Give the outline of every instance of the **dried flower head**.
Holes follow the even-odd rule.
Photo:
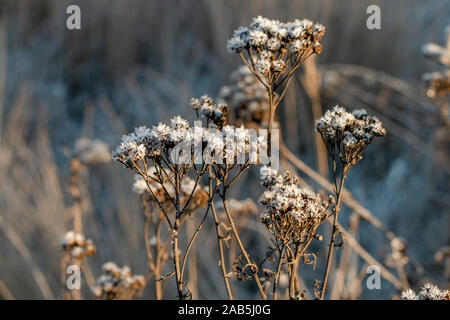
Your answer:
[[[293,241],[303,243],[312,238],[317,227],[324,221],[329,204],[321,200],[320,196],[307,189],[298,187],[298,179],[291,176],[289,172],[282,174],[268,167],[261,167],[261,180],[265,190],[260,199],[266,210],[261,214],[261,220],[267,226],[269,230],[274,230],[275,236],[284,239],[295,240]]]
[[[137,291],[145,285],[145,278],[141,275],[132,275],[129,267],[125,266],[121,268],[112,262],[107,262],[102,267],[104,274],[99,277],[95,286],[91,289],[97,298],[112,299],[131,299]]]
[[[366,146],[371,143],[374,137],[382,137],[386,135],[386,131],[381,122],[377,117],[368,115],[364,109],[357,109],[350,113],[341,107],[335,106],[332,110],[328,110],[320,119],[316,120],[316,129],[321,135],[323,140],[327,146],[328,151],[334,160],[338,156],[343,164],[350,167],[358,162],[362,157],[361,155]]]
[[[231,83],[228,85],[221,88],[218,98],[218,102],[228,104],[233,111],[234,123],[237,126],[243,125],[247,128],[255,128],[267,127],[269,116],[269,101],[266,89],[262,83],[257,78],[246,66],[242,66],[231,73]],[[279,126],[275,121],[274,126],[275,127]]]
[[[75,156],[81,160],[81,162],[87,165],[93,165],[101,163],[110,163],[111,157],[109,151],[108,145],[102,141],[97,139],[94,140],[84,137],[78,139],[75,143],[74,150]]]
[[[239,27],[228,42],[227,47],[229,53],[240,53],[247,52],[249,61],[248,65],[256,72],[266,78],[266,84],[276,81],[276,77],[288,70],[292,71],[304,62],[304,60],[314,53],[319,54],[322,50],[322,46],[319,41],[321,40],[325,32],[325,27],[319,24],[315,24],[311,21],[306,19],[302,20],[297,19],[291,22],[283,23],[277,20],[273,20],[257,16],[248,27]]]
[[[440,69],[433,72],[425,73],[422,77],[422,79],[425,84],[425,93],[429,98],[437,100],[440,113],[440,117],[444,127],[448,127],[448,97],[450,90],[450,24],[446,29],[446,34],[445,45],[443,46],[433,43],[429,43],[423,46],[422,50],[425,57],[437,63],[440,67]]]
[[[439,97],[444,96],[450,91],[450,70],[440,72],[436,71],[436,72],[425,73],[422,77],[423,82],[425,83],[427,96],[432,99]]]
[[[425,44],[422,48],[422,52],[425,57],[438,63],[443,66],[450,67],[450,25],[445,29],[446,37],[444,46],[441,46],[435,43],[429,43]]]
[[[201,119],[206,119],[208,125],[212,124],[216,125],[219,129],[223,128],[227,122],[228,116],[228,107],[225,103],[215,104],[212,98],[206,95],[204,95],[199,98],[191,98],[191,105],[197,112]]]
[[[391,241],[390,243],[391,249],[389,254],[385,261],[386,265],[392,267],[402,267],[408,263],[409,259],[406,253],[407,245],[407,241],[404,239],[400,237],[394,237]]]
[[[402,292],[401,296],[403,300],[450,300],[450,291],[445,289],[441,289],[434,285],[427,283],[421,288],[419,293],[417,295],[413,290],[409,289]]]
[[[79,260],[83,259],[86,256],[92,256],[96,253],[96,248],[91,239],[85,239],[84,235],[76,233],[73,231],[68,231],[64,236],[61,242],[62,249],[70,254],[72,258]]]
[[[143,127],[136,128],[134,132],[122,137],[122,142],[113,153],[113,158],[131,169],[136,169],[137,162],[143,162],[147,159],[153,161],[156,166],[168,166],[170,170],[173,166],[183,164],[189,169],[199,158],[209,163],[222,163],[233,164],[246,155],[254,161],[258,161],[260,150],[264,149],[266,144],[265,137],[258,136],[253,132],[243,127],[236,127],[224,124],[227,108],[215,104],[206,95],[200,99],[193,99],[193,107],[201,106],[197,109],[207,120],[208,128],[198,126],[190,127],[187,121],[178,116],[172,119],[170,125],[160,124],[150,129]]]

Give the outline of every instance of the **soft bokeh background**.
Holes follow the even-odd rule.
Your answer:
[[[379,116],[388,129],[389,135],[371,146],[362,162],[352,170],[347,183],[355,198],[389,229],[407,240],[409,253],[424,270],[416,280],[417,269],[407,266],[413,288],[427,280],[446,286],[444,261],[435,261],[436,252],[449,244],[449,189],[448,144],[442,134],[437,107],[422,94],[421,74],[437,67],[423,59],[420,49],[425,42],[443,43],[445,26],[450,23],[450,0],[392,0],[302,0],[232,0],[166,1],[122,0],[0,0],[0,286],[3,297],[39,299],[52,297],[61,298],[59,240],[67,229],[70,198],[67,193],[69,154],[76,140],[82,136],[101,139],[112,148],[119,142],[120,135],[138,125],[151,125],[177,114],[193,119],[188,99],[206,93],[216,97],[221,86],[228,82],[230,72],[240,65],[240,59],[226,52],[225,43],[237,26],[249,24],[253,16],[261,15],[282,20],[309,18],[326,26],[327,30],[323,42],[324,50],[316,61],[322,77],[321,97],[324,110],[337,103],[357,107],[365,106]],[[142,225],[143,219],[138,197],[131,192],[132,175],[117,163],[90,167],[84,178],[88,207],[83,217],[86,237],[93,238],[99,251],[90,261],[94,276],[99,276],[101,264],[110,260],[131,266],[133,272],[144,274],[146,267]],[[279,112],[285,143],[307,164],[316,169],[313,124],[310,99],[297,78]],[[198,241],[205,247],[197,254],[199,298],[226,298],[219,275],[213,230],[209,224]],[[353,253],[345,286],[360,299],[390,299],[400,291],[383,279],[381,290],[367,290],[364,285],[365,273],[360,273],[365,263]],[[361,245],[378,261],[383,262],[390,247],[388,240],[368,223],[362,221],[356,235]],[[245,239],[258,259],[263,259],[268,243],[256,215],[249,223]],[[256,202],[261,191],[256,178],[257,170],[253,170],[233,194],[239,199],[251,196]],[[77,3],[82,9],[82,31],[66,30],[66,7]],[[315,246],[319,258],[315,275],[312,266],[304,266],[301,272],[310,291],[315,277],[321,278],[324,257],[323,246]],[[381,6],[382,30],[368,30],[366,9],[371,3]],[[235,283],[233,287],[244,286],[238,298],[253,298],[255,292],[250,284]],[[171,280],[168,281],[165,298],[175,298]],[[352,211],[345,207],[342,217],[345,226]],[[360,292],[353,288],[359,276],[364,281]],[[41,293],[46,281],[50,289],[46,294]],[[152,294],[149,289],[143,296],[151,299]]]

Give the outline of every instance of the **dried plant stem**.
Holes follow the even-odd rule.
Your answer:
[[[156,300],[162,300],[162,285],[160,281],[156,281],[160,278],[161,258],[160,232],[160,228],[162,220],[159,216],[154,229],[155,229],[156,248],[155,251],[155,259],[153,259],[153,255],[151,249],[149,241],[149,229],[151,218],[151,214],[147,205],[145,198],[142,199],[142,204],[144,208],[145,219],[144,226],[144,241],[146,250],[147,258],[147,266],[148,269],[145,283],[147,283],[151,275],[153,275],[154,281],[154,292]]]
[[[296,276],[297,270],[298,260],[300,256],[300,245],[298,245],[296,249],[295,256],[291,257],[290,266],[290,272],[289,291],[289,296],[291,300],[295,300],[295,290]]]
[[[444,128],[444,129],[448,129],[449,125],[448,118],[448,109],[446,101],[447,101],[447,95],[445,94],[444,96],[438,103],[439,108],[440,116],[441,121]]]
[[[267,300],[267,298],[263,288],[262,287],[259,277],[257,273],[257,269],[251,261],[247,252],[243,245],[235,225],[227,204],[226,197],[226,188],[224,188],[222,193],[221,195],[223,206],[234,236],[243,255],[247,263],[252,266],[251,269],[252,272],[260,293],[263,300]]]
[[[188,257],[191,249],[192,249],[194,242],[196,239],[201,229],[203,228],[204,224],[204,223],[209,212],[209,207],[210,209],[209,205],[200,223],[195,231],[192,236],[185,251],[185,252],[182,263],[181,264],[181,278],[183,278],[185,268],[187,260]]]
[[[317,119],[321,116],[323,112],[321,104],[320,92],[321,74],[317,68],[316,61],[316,57],[312,56],[311,58],[306,60],[304,64],[304,73],[299,78],[310,100],[313,119]],[[314,137],[314,141],[317,169],[320,174],[325,177],[328,173],[328,161],[326,148],[322,141],[321,137],[319,133],[315,133]]]
[[[78,234],[82,234],[82,202],[80,189],[79,187],[81,170],[83,170],[83,166],[80,161],[80,160],[76,158],[72,158],[70,161],[70,183],[69,190],[73,200],[73,205],[71,209],[71,213],[73,220],[73,228],[74,232]]]
[[[213,202],[214,196],[217,190],[217,184],[213,190],[213,175],[211,167],[207,170],[209,170],[209,186],[208,184],[209,190],[209,205],[212,211],[218,243],[219,253],[220,262],[219,262],[225,286],[229,300],[233,300],[233,296],[229,282],[228,275],[226,268],[224,253],[223,246],[223,236],[220,232],[220,222]]]
[[[278,250],[279,254],[278,259],[277,266],[274,278],[273,291],[273,299],[276,300],[277,300],[277,290],[278,282],[281,271],[282,263],[284,253],[284,247]]]
[[[334,217],[332,231],[332,235],[330,241],[327,258],[326,266],[324,276],[322,283],[322,288],[320,298],[323,301],[328,279],[331,265],[331,261],[333,256],[335,244],[336,237],[338,233],[338,217],[340,210],[340,204],[342,196],[344,189],[343,189],[345,178],[346,170],[346,165],[342,169],[340,183],[339,187],[336,191],[337,200],[334,209]],[[333,172],[336,172],[335,168]],[[335,185],[336,183],[336,177],[335,179]]]
[[[188,272],[189,270],[188,278],[189,286],[193,301],[194,300],[198,299],[198,282],[197,263],[197,259],[196,246],[193,240],[192,242],[189,243],[190,247],[189,249],[192,254],[189,260],[189,267]],[[188,234],[195,233],[194,229],[195,225],[195,215],[192,215],[191,219],[192,219],[191,223],[187,223],[187,228],[186,233]],[[182,278],[183,276],[183,264],[182,266]],[[206,214],[205,217],[206,219]]]
[[[276,106],[274,105],[273,96],[271,85],[270,84],[267,90],[269,98],[269,120],[267,132],[267,138],[268,148],[267,153],[269,158],[270,164],[272,163],[271,159],[271,155],[272,135],[272,128],[274,120]]]
[[[219,252],[220,262],[219,262],[221,269],[224,282],[229,300],[233,300],[233,297],[230,285],[229,283],[228,274],[226,270],[225,258],[224,256],[223,239],[224,237],[220,230],[221,222],[219,221],[217,213],[215,207],[213,203],[211,203],[211,206],[213,214],[215,226],[218,242]]]
[[[180,219],[179,217],[176,217],[173,229],[172,228],[173,254],[173,260],[175,271],[175,275],[178,294],[180,300],[183,300],[183,289],[182,287],[183,285],[181,277],[180,268],[180,264],[178,250],[178,235],[179,231]]]
[[[154,273],[154,279],[155,285],[154,283],[155,289],[154,287],[155,293],[155,299],[160,301],[163,297],[163,293],[162,284],[160,281],[157,281],[160,277],[161,270],[163,266],[163,257],[162,257],[164,250],[161,244],[160,234],[160,230],[162,221],[162,215],[161,213],[157,224],[155,228],[156,248],[156,257]]]
[[[331,293],[331,300],[337,300],[341,298],[343,294],[344,289],[345,279],[346,273],[348,269],[352,255],[353,250],[351,246],[345,246],[341,255],[338,268],[335,274],[336,279],[333,284],[333,287]],[[349,231],[354,237],[358,229],[359,221],[360,217],[355,213],[350,216]]]

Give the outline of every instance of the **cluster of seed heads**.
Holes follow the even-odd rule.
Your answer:
[[[215,104],[212,98],[207,95],[204,95],[199,98],[191,98],[191,105],[196,112],[199,118],[208,120],[208,125],[213,124],[221,129],[226,125],[228,118],[228,114],[229,108],[227,104],[223,103]]]
[[[220,102],[228,104],[233,111],[234,123],[237,126],[243,125],[248,128],[255,128],[266,127],[269,119],[269,101],[266,89],[262,83],[257,78],[246,66],[242,66],[231,73],[231,83],[228,85],[221,88],[218,98]]]
[[[320,53],[322,50],[322,46],[319,42],[325,33],[325,27],[319,24],[315,24],[311,21],[307,19],[284,23],[277,20],[273,20],[259,16],[254,18],[249,27],[241,27],[234,31],[233,37],[227,41],[227,48],[230,53],[238,53],[247,52],[254,68],[259,74],[266,76],[269,74],[278,74],[282,73],[288,69],[289,65],[294,65],[300,62],[313,53]]]
[[[406,253],[407,245],[407,243],[405,239],[398,237],[396,237],[391,240],[390,244],[391,248],[391,251],[385,262],[387,266],[394,267],[402,267],[408,263],[410,261]]]
[[[411,288],[407,290],[402,292],[401,296],[403,300],[450,300],[450,291],[445,289],[441,289],[434,285],[427,283],[420,289],[419,293],[414,292]]]
[[[308,234],[324,221],[329,204],[328,202],[322,201],[321,197],[310,190],[299,187],[297,178],[291,176],[289,172],[282,174],[271,168],[265,166],[261,168],[261,180],[265,190],[261,197],[261,203],[264,205],[265,209],[261,216],[262,222],[266,224],[269,230],[273,227],[284,237],[294,238],[299,240],[302,235]]]
[[[104,274],[101,275],[96,282],[96,284],[92,289],[97,298],[114,299],[132,298],[135,293],[145,285],[145,278],[141,275],[132,275],[129,267],[125,266],[121,268],[112,262],[107,262],[102,267]]]
[[[92,165],[110,162],[111,158],[109,150],[108,145],[102,141],[97,139],[90,139],[85,137],[81,137],[75,142],[74,149],[74,154],[83,164],[88,165]]]
[[[215,105],[209,97],[204,96],[200,99],[194,99],[192,103],[207,123],[208,127],[196,124],[192,128],[187,121],[179,116],[172,118],[169,125],[160,123],[150,129],[144,126],[138,127],[131,133],[122,137],[122,142],[113,153],[113,158],[129,168],[133,168],[136,162],[150,159],[159,164],[163,158],[168,162],[180,161],[177,154],[171,153],[175,146],[187,144],[191,147],[183,157],[182,162],[196,161],[198,157],[203,155],[204,159],[211,162],[226,160],[228,164],[234,162],[236,157],[244,155],[252,151],[252,156],[256,157],[258,152],[266,146],[265,137],[256,137],[256,141],[251,141],[252,133],[242,126],[238,127],[223,125],[226,118],[226,108],[221,105]]]
[[[87,256],[92,256],[96,253],[96,248],[91,239],[85,239],[84,235],[76,233],[73,231],[68,231],[64,236],[61,242],[62,249],[67,252],[69,252],[74,259],[80,260]]]
[[[427,95],[431,98],[435,98],[445,96],[450,90],[450,69],[449,71],[450,63],[450,25],[446,29],[446,42],[445,46],[441,46],[435,43],[429,43],[423,46],[422,50],[425,57],[437,63],[441,66],[441,70],[433,72],[425,73],[422,78],[425,83],[426,87],[426,91]]]
[[[386,131],[381,122],[377,117],[368,115],[364,109],[356,109],[351,113],[347,112],[343,107],[335,106],[332,110],[328,110],[320,119],[316,120],[316,129],[321,135],[332,157],[339,157],[343,163],[353,165],[361,159],[361,154],[367,145],[371,143],[374,137],[382,137],[386,135]]]

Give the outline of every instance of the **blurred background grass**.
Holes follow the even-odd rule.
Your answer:
[[[444,265],[434,262],[435,251],[449,244],[448,141],[441,138],[437,108],[421,94],[420,76],[434,67],[421,57],[420,47],[427,42],[443,43],[445,26],[450,22],[450,0],[398,0],[394,1],[356,0],[273,1],[263,0],[191,1],[97,0],[93,1],[1,0],[0,5],[0,224],[0,282],[15,298],[44,298],[35,280],[38,267],[49,286],[52,297],[61,298],[59,238],[65,233],[70,202],[67,192],[69,151],[80,136],[103,139],[112,147],[119,143],[120,135],[138,125],[151,125],[177,114],[193,119],[188,99],[206,93],[214,97],[228,80],[230,72],[240,65],[240,58],[225,52],[226,41],[236,27],[248,24],[254,16],[261,15],[282,20],[308,18],[326,25],[327,31],[323,41],[324,49],[317,62],[323,77],[321,95],[324,110],[339,102],[354,107],[366,106],[383,120],[390,134],[382,141],[377,141],[349,177],[348,186],[356,198],[389,228],[407,240],[410,252],[425,270],[422,278],[445,284]],[[116,163],[91,168],[84,178],[88,203],[84,218],[86,236],[92,238],[98,247],[98,253],[91,261],[95,275],[99,275],[101,263],[110,260],[130,265],[135,273],[145,273],[145,255],[142,226],[143,218],[137,197],[131,193],[132,176]],[[315,168],[311,103],[299,79],[293,85],[279,113],[286,144],[308,164]],[[208,241],[210,227],[202,235],[206,248],[198,257],[199,271],[206,275],[199,285],[199,298],[224,298],[213,241]],[[381,261],[390,244],[369,225],[363,225],[356,236],[365,249]],[[82,31],[66,30],[66,7],[71,4],[80,5],[82,13]],[[381,6],[382,30],[368,30],[366,9],[371,3]],[[362,290],[361,298],[391,298],[396,290],[383,281],[383,290]],[[254,246],[255,255],[263,257],[268,244],[258,230],[246,236]],[[255,188],[236,189],[234,195],[258,197],[260,192],[255,170],[246,178]],[[21,252],[11,241],[11,231],[18,236],[26,250]],[[305,280],[310,288],[313,280],[312,267],[306,267]],[[252,298],[250,289],[239,297]],[[166,297],[173,298],[175,294],[168,289]],[[255,216],[254,229],[260,230]],[[356,259],[356,268],[364,265]]]

